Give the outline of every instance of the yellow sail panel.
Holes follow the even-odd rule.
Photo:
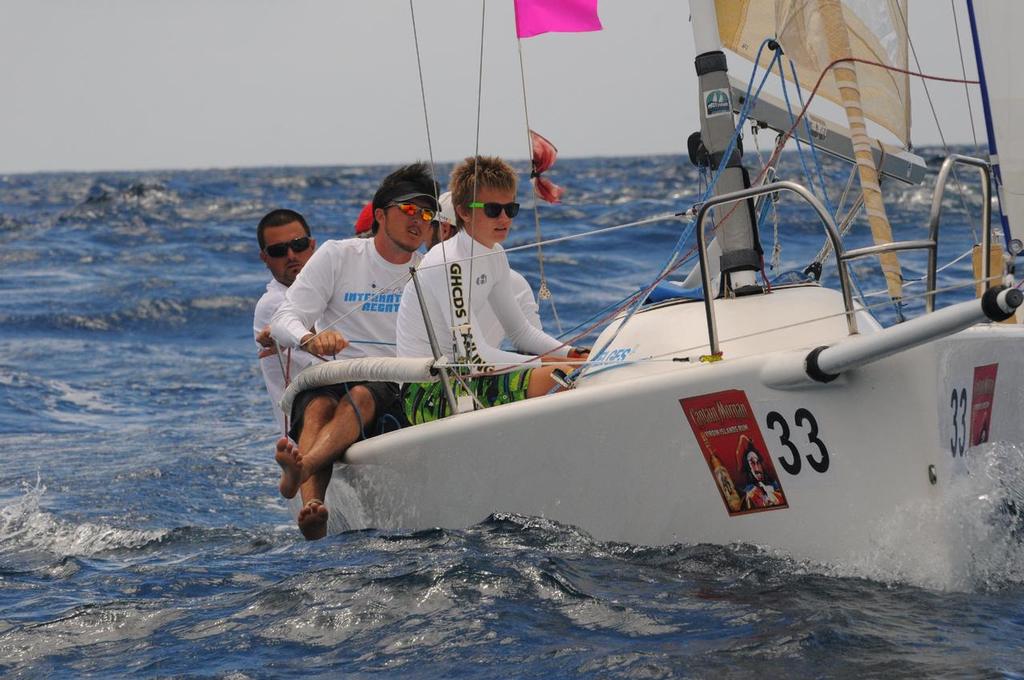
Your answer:
[[[863,0],[846,0],[842,3],[843,23],[839,24],[825,20],[815,0],[715,0],[720,38],[724,47],[751,61],[755,60],[759,47],[765,38],[775,38],[782,46],[787,56],[795,63],[801,87],[812,89],[831,60],[829,45],[838,41],[828,39],[829,33],[846,32],[850,53],[846,55],[905,69],[908,62],[907,15],[906,0],[892,0],[880,3]],[[909,77],[905,74],[862,64],[849,64],[856,72],[861,91],[865,117],[890,131],[906,146],[910,132]],[[816,94],[842,106],[843,98],[833,78],[826,77]],[[773,55],[765,49],[760,65],[766,68]],[[787,66],[785,74],[791,81],[791,74]]]

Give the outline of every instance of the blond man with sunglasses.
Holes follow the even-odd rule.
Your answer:
[[[401,168],[385,178],[373,199],[373,237],[327,241],[318,248],[293,284],[271,322],[271,335],[285,347],[300,347],[323,357],[350,358],[395,355],[396,327],[399,305],[410,270],[420,259],[418,251],[435,218],[437,187],[425,163],[418,163]],[[323,502],[334,462],[339,462],[352,442],[404,425],[398,386],[392,383],[369,382],[340,384],[304,391],[293,401],[290,434],[297,447],[284,437],[277,444],[276,458],[282,467],[281,493],[289,499],[299,490],[304,505],[298,516],[298,526],[307,539],[323,538],[327,530],[328,511]],[[316,322],[319,333],[311,330]]]
[[[517,178],[514,170],[499,157],[469,157],[452,171],[450,187],[459,230],[455,236],[432,247],[416,270],[430,320],[442,354],[449,360],[464,366],[464,372],[474,376],[467,382],[476,402],[486,407],[541,396],[556,387],[555,370],[571,372],[573,367],[559,361],[582,358],[584,353],[574,350],[530,324],[513,295],[509,263],[501,244],[508,235],[520,205],[516,202]],[[410,281],[403,295],[398,318],[398,356],[432,357],[429,337],[414,287]],[[406,417],[412,425],[438,419],[451,413],[439,382],[406,384],[403,399]],[[498,319],[509,342],[519,351],[505,351],[479,330],[489,312]]]
[[[525,277],[514,269],[510,269],[510,287],[514,298],[529,323],[536,328],[543,330],[539,312],[539,307],[531,287]],[[453,205],[451,191],[441,193],[438,200],[440,211],[431,236],[426,243],[428,250],[440,242],[449,239],[458,232],[457,219]],[[483,335],[491,345],[501,346],[506,333],[491,308],[482,309],[475,330]]]

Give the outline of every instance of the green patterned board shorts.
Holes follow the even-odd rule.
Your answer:
[[[467,382],[484,408],[526,399],[532,369],[527,369],[471,379]],[[443,418],[452,413],[445,397],[442,382],[438,380],[433,382],[417,383],[407,383],[403,389],[404,412],[410,424],[419,424]],[[452,385],[456,398],[468,393],[458,382],[453,380]]]

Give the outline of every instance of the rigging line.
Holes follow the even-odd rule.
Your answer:
[[[623,311],[637,299],[643,299],[645,292],[641,289],[637,291],[624,300],[622,304],[616,307],[609,313],[600,318],[596,315],[592,316],[586,323],[596,319],[595,321],[581,332],[567,339],[558,338],[563,342],[556,349],[567,346],[571,346],[580,339],[588,335],[595,329],[605,324]],[[526,366],[532,361],[538,359],[544,355],[530,355],[531,359],[525,362],[516,363],[504,362],[492,363],[488,365],[514,368]],[[587,364],[591,359],[574,360],[562,357],[561,363],[577,364],[581,367]],[[485,372],[471,374],[471,378],[489,375]],[[472,364],[466,364],[472,368],[476,368],[479,366]],[[609,309],[607,306],[600,314]],[[600,352],[593,354],[597,356]]]
[[[592,375],[607,369],[611,363],[616,367],[621,365],[641,363],[687,352],[694,352],[707,347],[707,343],[673,350],[630,362],[609,362],[599,358],[583,360],[565,360],[565,363],[576,363],[588,366],[599,366],[596,370],[588,371],[586,375]],[[848,312],[844,310],[838,312],[734,336],[723,338],[722,343],[748,339],[779,331],[792,329],[830,319],[849,316]],[[932,294],[936,295],[942,293],[977,285],[982,280],[978,279],[936,289]],[[859,309],[852,310],[852,314],[877,308],[890,306],[889,300],[869,305],[864,305]],[[495,367],[512,369],[525,365],[521,363],[499,362],[490,364]],[[908,300],[927,298],[929,292],[906,296]],[[471,364],[450,364],[454,367],[476,367]],[[883,290],[876,295],[887,295],[887,291]],[[478,375],[488,375],[482,372]]]
[[[408,280],[409,274],[407,272],[390,281],[367,299],[358,301],[353,308],[327,323],[319,331],[315,331],[312,337],[305,343],[300,344],[298,348],[302,349],[322,333],[339,323],[355,312],[360,310],[363,305],[374,301],[386,291],[397,287],[398,282],[402,282],[402,287]]]
[[[587,377],[610,369],[630,365],[651,362],[666,361],[665,357],[682,354],[697,352],[707,347],[706,342],[699,345],[678,348],[632,361],[616,362],[598,359],[585,361],[577,360],[566,360],[565,363],[578,363],[597,367],[587,373]],[[844,310],[842,311],[781,325],[721,339],[722,343],[745,340],[772,333],[797,328],[819,322],[841,317],[845,317],[849,314]],[[967,282],[935,290],[934,294],[940,293],[976,285],[977,281],[967,281]],[[864,306],[859,310],[853,310],[853,315],[862,310],[866,311],[876,307],[889,307],[889,301],[888,300],[869,306]],[[501,363],[491,364],[496,367],[509,368],[514,368],[523,364]],[[918,295],[908,296],[908,299],[923,298],[928,296],[927,292]],[[882,291],[883,295],[888,292]]]
[[[763,87],[767,81],[776,61],[780,58],[779,51],[775,51],[756,90],[751,96],[757,71],[756,65],[764,48],[772,41],[766,38],[761,44],[754,61],[755,66],[748,82],[747,95],[740,111],[736,126],[713,177],[699,202],[703,203],[710,195],[719,178],[723,174],[741,135],[742,128],[754,103],[758,98]],[[692,218],[687,228],[683,230],[661,272],[648,287],[644,296],[637,301],[613,335],[598,351],[598,354],[613,343],[623,328],[628,324],[632,317],[641,306],[648,293],[678,265],[678,255],[693,232],[697,222]],[[739,205],[738,203],[731,207],[726,216],[719,224],[723,224]]]
[[[707,343],[698,345],[680,348],[630,361],[610,361],[598,359],[584,362],[580,360],[568,360],[564,363],[585,363],[596,368],[586,373],[588,377],[614,368],[645,363],[668,362],[670,356],[697,352],[707,348]],[[721,339],[722,343],[745,340],[772,333],[797,328],[814,323],[847,316],[847,311],[843,311],[773,327]],[[977,284],[971,281],[960,285],[935,290],[936,294]],[[518,366],[519,364],[502,363],[493,365],[505,368]],[[874,307],[885,307],[889,306],[888,300],[874,305]],[[927,294],[922,294],[912,297],[923,298]],[[871,307],[864,306],[863,310],[867,310]],[[861,310],[854,310],[854,314]]]
[[[758,99],[763,88],[772,72],[776,61],[781,59],[781,50],[775,50],[756,91],[752,92],[758,64],[763,50],[773,39],[765,38],[762,42],[757,53],[744,98],[744,102],[740,109],[735,129],[721,161],[703,194],[692,210],[692,214],[696,215],[696,207],[707,200],[725,167],[726,162],[731,155],[737,141],[740,137],[742,128],[749,115],[751,109]],[[778,148],[769,158],[768,164],[763,167],[751,182],[752,187],[762,182],[768,171],[769,167],[775,167],[778,162],[778,157],[782,150]],[[718,224],[724,224],[743,203],[737,202],[731,205]],[[784,144],[785,140],[780,134],[778,144]],[[681,248],[681,242],[677,242],[676,249],[673,254]],[[717,224],[712,230],[717,231]]]
[[[807,142],[803,142],[797,134],[795,138],[798,155],[804,173],[814,191],[814,177],[809,170],[804,158],[803,143],[810,145],[811,155],[815,165],[822,199],[830,214],[836,214],[829,198],[823,172],[817,155],[809,120],[805,118],[804,125]],[[784,67],[781,57],[778,61],[779,75],[784,99],[790,120],[794,122],[794,115],[789,97]],[[792,76],[800,104],[803,104],[802,90],[799,85],[795,64],[786,53],[786,58],[789,63]]]
[[[640,289],[626,296],[607,305],[579,324],[560,334],[559,339],[570,338],[565,342],[572,343],[572,338],[584,337],[590,330],[584,330],[582,335],[576,333],[580,329],[586,327],[597,319],[603,320],[605,314],[625,308],[642,289]]]
[[[839,225],[837,230],[840,236],[844,236],[848,232],[856,217],[862,209],[864,204],[863,194],[861,193],[856,200],[850,210]],[[831,240],[826,237],[825,242],[818,254],[812,262],[824,264],[833,253]],[[852,169],[856,172],[856,166]]]
[[[516,252],[542,245],[549,245],[612,232],[623,229],[644,226],[663,221],[676,220],[684,221],[689,218],[686,213],[670,212],[655,215],[631,222],[560,237],[554,237],[538,243],[529,243],[518,246],[503,249],[504,253]],[[490,252],[457,259],[451,262],[465,262],[473,259],[497,256],[498,253]],[[443,265],[438,264],[419,268],[426,271]]]
[[[836,213],[833,218],[838,218],[839,213],[842,212],[845,207],[846,202],[853,185],[853,181],[857,176],[857,171],[858,169],[856,164],[851,164],[851,167],[847,182],[842,193],[838,204],[836,208]]]
[[[719,178],[724,171],[740,137],[743,124],[745,123],[754,104],[758,99],[763,88],[772,72],[776,61],[780,59],[780,54],[778,50],[775,51],[756,90],[753,90],[757,67],[763,50],[772,39],[765,38],[762,42],[756,55],[745,95],[745,99],[736,120],[736,127],[724,152],[721,160],[712,177],[704,194],[700,198],[699,203],[706,201],[710,195]],[[732,206],[721,222],[724,223],[739,205],[739,203]],[[774,155],[768,160],[772,165],[778,159]],[[763,176],[764,169],[758,177]]]
[[[285,388],[290,384],[291,348],[287,348],[287,358],[282,360],[282,349],[276,339],[271,336],[271,341],[273,342],[278,361],[279,366],[282,372]],[[284,420],[283,418],[284,430],[283,435],[287,438],[289,429],[288,424],[290,413],[284,413]],[[274,405],[277,409],[281,409],[280,405],[275,403]]]
[[[973,253],[973,247],[967,250],[963,253],[940,267],[936,267],[936,273],[939,273],[951,267],[964,259]],[[926,282],[927,276],[909,280],[904,282],[904,285],[909,286],[917,285]],[[879,295],[878,291],[870,293],[864,295],[869,297],[874,297]]]
[[[808,119],[804,118],[805,131],[821,187],[822,197],[826,207],[831,214],[838,215],[838,209],[833,207],[827,193],[827,187]],[[789,62],[793,80],[797,93],[799,102],[804,105],[802,92],[797,75],[795,62],[787,57]],[[792,120],[793,113],[791,108],[781,62],[781,59],[779,65],[782,78],[782,88],[788,112]],[[803,152],[800,137],[796,136],[798,153],[805,173],[810,179],[810,174],[803,159]],[[881,153],[880,166],[885,162],[885,148],[879,140],[878,145]],[[863,293],[854,277],[850,275],[850,280],[859,295]],[[893,304],[898,317],[902,316],[899,303],[894,300]],[[862,191],[857,202],[863,206],[864,199]],[[848,229],[855,211],[851,211],[851,220],[846,223]],[[852,183],[853,175],[851,174],[848,185]],[[825,248],[831,245],[827,238]],[[828,251],[823,249],[826,255]]]
[[[428,114],[427,104],[420,49],[418,39],[418,34],[413,3],[413,0],[409,0],[409,5],[413,34],[419,81],[428,149],[428,154],[430,162],[431,176],[434,177],[434,159]],[[438,197],[435,194],[435,202]]]
[[[598,355],[610,346],[616,339],[618,335],[641,307],[644,301],[658,284],[681,264],[675,251],[679,249],[684,242],[688,240],[696,225],[696,220],[691,219],[687,227],[682,233],[670,258],[656,278],[642,291],[642,295],[634,302],[621,323],[605,344],[597,350]]]
[[[916,49],[910,35],[909,27],[907,24],[906,19],[900,7],[892,0],[890,0],[890,11],[895,10],[894,12],[899,18],[916,66],[919,71],[923,69],[916,53]],[[927,81],[922,81],[922,85],[943,146],[947,154],[951,153],[945,140],[941,124],[927,85]]]
[[[918,71],[914,71],[857,57],[845,57],[834,60],[826,65],[819,76],[804,105],[797,117],[797,121],[780,137],[770,161],[775,161],[782,150],[786,142],[792,135],[800,121],[806,116],[807,110],[817,93],[827,73],[838,64],[847,62],[860,63],[910,75],[926,80],[932,80],[944,82],[977,84],[978,81],[971,81],[960,79],[929,75]],[[954,167],[954,178],[956,181],[956,172]]]
[[[967,79],[966,68],[961,40],[961,36],[959,28],[957,14],[953,0],[950,0],[950,7],[953,18],[963,78]],[[968,87],[966,83],[964,85],[965,97],[965,101],[967,105],[973,140],[976,156],[980,156],[981,152],[978,141],[976,129]]]
[[[854,204],[838,226],[837,230],[840,236],[844,236],[851,227],[854,220],[864,206],[864,193],[860,192]],[[851,169],[847,184],[841,197],[840,204],[837,208],[834,218],[837,218],[844,205],[857,173],[857,167],[854,163]],[[817,256],[812,262],[823,264],[832,253],[832,245],[829,239],[825,237],[825,242]],[[884,161],[886,153],[883,145],[879,141],[880,157],[880,166]],[[857,294],[863,294],[858,286]]]
[[[848,313],[844,311],[804,320],[721,339],[721,343],[740,341],[775,332],[797,328],[806,325],[840,317],[845,317]],[[622,365],[661,361],[666,361],[665,357],[699,351],[707,347],[706,342],[700,345],[680,348],[629,362],[620,362],[613,364],[609,362],[604,362],[606,365],[586,374],[593,375]],[[969,282],[934,290],[935,294],[975,285],[980,281],[968,281]],[[863,307],[865,311],[875,307],[888,307],[890,303],[886,300],[877,304]],[[908,296],[908,299],[928,297],[926,292],[918,295]],[[888,294],[883,289],[882,294]],[[854,314],[861,310],[854,310]],[[599,361],[593,363],[603,363]]]
[[[943,149],[947,156],[951,155],[951,150],[945,139],[944,133],[926,82],[922,79],[922,85],[933,116]],[[913,56],[915,64],[919,71],[922,69],[914,44],[910,37],[909,27],[902,12],[896,11],[897,16],[899,16]],[[954,165],[952,172],[957,191],[964,213],[973,218],[969,210],[964,197],[964,189],[959,177],[958,169]],[[973,238],[978,241],[978,235],[972,219],[971,221]],[[968,83],[964,72],[963,83],[966,91]],[[959,32],[957,28],[957,41],[959,46]],[[961,63],[963,72],[963,58],[961,50]],[[954,23],[956,27],[955,10],[954,12]],[[970,109],[970,104],[968,99],[968,109]]]
[[[845,62],[860,63],[914,76],[926,80],[934,80],[940,82],[975,84],[979,81],[929,75],[918,71],[914,71],[878,62],[857,57],[844,57],[835,60],[826,65],[817,79],[816,83],[803,107],[797,116],[797,122],[783,134],[772,155],[776,156],[780,154],[785,143],[791,137],[798,124],[807,114],[807,110],[817,93],[828,72],[837,65]]]
[[[936,273],[941,272],[962,260],[973,253],[973,246],[959,256],[946,264],[936,269]],[[920,279],[914,280],[912,283],[920,282],[925,280],[925,276]]]
[[[837,214],[836,210],[833,206],[827,192],[827,185],[817,149],[811,129],[809,117],[804,120],[807,142],[811,151],[811,157],[814,163],[826,207],[833,211],[832,214]],[[803,106],[803,93],[797,77],[796,64],[786,56],[789,63],[799,103]],[[785,78],[783,78],[783,91],[786,101],[788,114],[792,117],[792,111],[788,96],[788,89],[785,84]],[[801,156],[801,163],[803,154],[798,140],[798,150]],[[781,73],[782,67],[780,59],[779,67]]]
[[[770,207],[773,219],[773,242],[770,268],[774,271],[780,267],[782,248],[779,238],[779,221],[774,199],[774,196],[766,196],[762,203],[762,207],[754,228],[759,230],[761,224],[767,217]],[[764,171],[765,180],[762,184],[769,180],[770,170],[765,168],[763,155],[759,143],[759,124],[755,121],[751,128],[751,132],[758,161]]]
[[[478,67],[478,81],[476,126],[473,161],[473,194],[472,202],[478,202],[478,179],[480,167],[479,156],[480,129],[481,123],[484,46],[486,9],[486,0],[481,1],[481,18],[480,49]],[[470,208],[470,213],[469,227],[473,229],[470,234],[470,248],[469,283],[466,299],[470,329],[473,320],[472,307],[473,285],[474,278],[473,274],[474,254],[476,242],[475,235],[475,209]],[[458,349],[458,340],[453,325],[452,335],[453,349]],[[451,279],[449,275],[449,297],[451,297]],[[467,357],[469,354],[469,350],[463,345]],[[454,357],[456,352],[452,352]],[[452,319],[454,324],[454,315]]]
[[[425,83],[422,70],[421,57],[418,40],[418,33],[413,4],[413,0],[409,0],[410,13],[412,22],[421,96],[429,155],[431,177],[434,182],[434,195],[436,207],[440,209],[438,192],[439,186],[436,179],[436,171],[429,123],[427,103],[425,92]],[[452,320],[454,318],[454,304],[449,290],[448,302]],[[447,262],[446,248],[443,240],[441,243],[442,261]],[[434,216],[439,218],[439,213]]]
[[[533,153],[533,144],[530,129],[524,63],[521,38],[517,37],[517,44],[520,68],[524,110],[524,116],[527,135],[527,158],[531,159],[531,178],[533,169],[532,163]],[[543,249],[538,245],[537,253],[540,282],[538,294],[541,299],[549,300],[558,333],[562,334],[562,327],[553,296],[548,286],[544,268]],[[533,208],[536,236],[538,244],[543,240],[540,223],[538,194],[535,189],[533,199]]]
[[[951,291],[971,286],[974,286],[980,283],[984,283],[985,279],[968,279],[961,283],[935,289],[934,294]],[[909,300],[928,297],[929,293],[924,293],[908,296]],[[865,297],[878,297],[886,291],[876,291],[871,293],[865,294]],[[881,305],[885,303],[877,303],[868,306],[865,308],[872,308]],[[915,284],[921,280],[914,280]]]
[[[779,331],[791,329],[823,321],[877,308],[890,306],[889,299],[878,303],[863,306],[850,312],[845,310],[804,320],[729,337],[723,338],[722,343],[748,339]],[[676,349],[663,353],[630,362],[610,362],[599,359],[587,360],[566,360],[565,363],[580,363],[599,366],[609,364],[620,365],[640,363],[660,359],[671,355],[698,351],[708,346],[705,342],[699,345]],[[909,300],[925,298],[929,295],[935,295],[977,285],[983,279],[971,279],[960,283],[935,289],[932,293],[923,293],[905,296]],[[519,363],[503,362],[490,364],[495,367],[512,368],[523,365]],[[453,367],[475,367],[471,364],[454,364],[448,364]],[[870,295],[888,295],[887,289]],[[586,374],[591,375],[605,369],[599,369]]]

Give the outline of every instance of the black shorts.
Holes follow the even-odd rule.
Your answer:
[[[330,398],[336,404],[345,397],[350,389],[357,386],[362,386],[369,390],[375,402],[375,417],[369,422],[361,422],[362,432],[360,439],[371,437],[402,428],[409,423],[404,416],[399,384],[389,382],[347,382],[311,389],[299,393],[293,401],[289,434],[293,441],[298,441],[302,431],[304,411],[314,398],[325,396]]]

